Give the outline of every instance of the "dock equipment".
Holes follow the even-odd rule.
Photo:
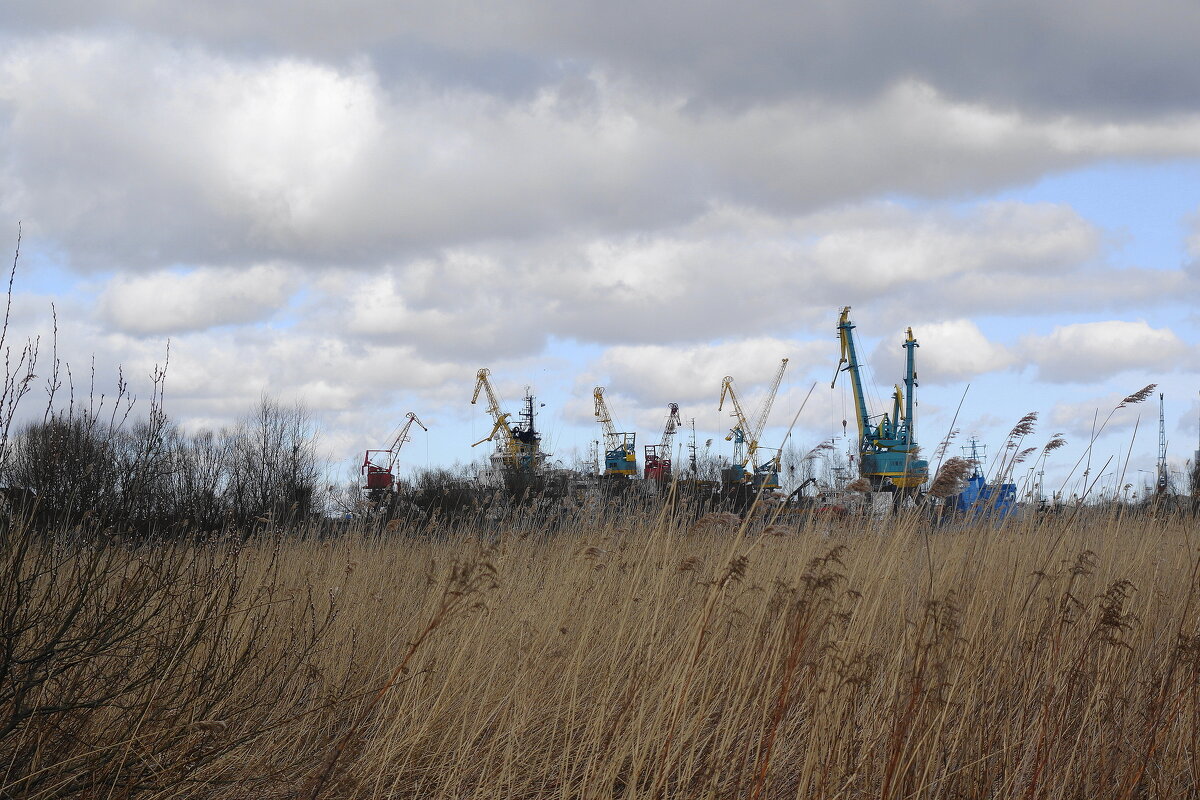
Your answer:
[[[540,437],[534,426],[533,396],[527,393],[525,400],[526,409],[521,414],[523,425],[510,426],[509,422],[510,414],[502,411],[501,404],[489,378],[490,370],[482,368],[477,371],[477,380],[471,403],[476,404],[482,391],[488,400],[487,412],[493,421],[493,429],[486,438],[474,443],[472,447],[491,441],[496,441],[496,451],[492,460],[505,471],[531,473],[540,469],[545,457],[540,448]]]
[[[662,482],[669,481],[672,475],[672,442],[677,430],[682,423],[679,414],[679,405],[675,403],[668,403],[668,413],[661,440],[658,444],[645,445],[645,455],[644,478],[648,480],[654,480]]]
[[[915,436],[914,390],[917,385],[914,352],[918,344],[909,327],[902,347],[906,353],[905,385],[907,393],[898,385],[894,389],[892,415],[884,414],[876,416],[869,415],[864,394],[861,372],[853,331],[855,327],[849,318],[850,306],[842,309],[837,328],[841,347],[841,357],[831,387],[843,371],[849,372],[854,398],[859,433],[858,450],[860,475],[870,481],[873,491],[918,490],[928,477],[928,463],[920,458]]]
[[[596,386],[593,393],[594,398],[595,416],[604,431],[605,455],[604,476],[633,478],[637,476],[636,449],[636,434],[632,432],[619,432],[604,397],[604,387]]]
[[[403,425],[388,449],[367,450],[360,471],[361,487],[374,495],[379,495],[393,489],[395,485],[395,468],[400,450],[404,443],[410,441],[409,432],[414,423],[425,431],[429,431],[413,412],[409,412]]]
[[[757,488],[762,485],[771,490],[779,488],[780,457],[779,452],[760,464],[757,460],[760,440],[789,360],[783,358],[767,393],[756,413],[753,422],[749,421],[734,387],[732,376],[726,376],[723,380],[718,410],[722,411],[727,397],[732,405],[731,415],[735,420],[735,425],[724,438],[734,443],[733,461],[726,473],[727,483],[738,484],[751,483]]]

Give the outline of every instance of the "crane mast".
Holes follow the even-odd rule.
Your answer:
[[[859,434],[858,449],[860,474],[871,482],[874,489],[879,490],[891,487],[902,489],[917,489],[928,477],[928,463],[918,458],[919,450],[915,439],[914,390],[917,385],[914,349],[919,346],[909,327],[902,348],[906,351],[904,386],[907,392],[898,385],[894,389],[892,415],[885,413],[877,420],[869,414],[865,400],[860,364],[853,332],[855,327],[849,318],[850,306],[842,309],[837,328],[841,349],[840,359],[831,387],[842,372],[849,372]]]
[[[748,420],[734,387],[732,376],[727,376],[723,379],[718,411],[723,410],[724,402],[728,396],[733,409],[731,413],[736,423],[725,438],[734,442],[733,475],[734,482],[744,482],[748,479],[746,473],[747,465],[753,470],[755,483],[766,480],[768,488],[778,488],[779,459],[778,454],[762,464],[756,464],[756,459],[759,443],[789,360],[783,358],[752,423]]]
[[[660,481],[670,480],[672,469],[672,441],[678,429],[682,424],[677,403],[668,403],[668,414],[660,443],[645,446],[645,459],[644,478]]]
[[[604,433],[605,447],[605,464],[604,475],[610,476],[636,477],[637,471],[635,441],[636,433],[618,431],[604,397],[604,388],[597,386],[594,390],[594,413]]]

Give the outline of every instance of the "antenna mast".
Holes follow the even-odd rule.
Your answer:
[[[1167,492],[1169,485],[1166,456],[1167,452],[1167,442],[1165,430],[1164,395],[1160,391],[1159,426],[1159,441],[1157,470],[1156,493],[1160,495]]]

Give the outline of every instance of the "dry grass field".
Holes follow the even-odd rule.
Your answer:
[[[281,535],[190,544],[126,545],[83,536],[44,539],[10,529],[4,538],[0,606],[0,797],[200,798],[1185,798],[1200,795],[1200,651],[1197,574],[1200,542],[1192,517],[1122,516],[1085,511],[1006,524],[932,528],[920,518],[817,520],[743,531],[725,514],[687,521],[647,515],[604,526],[584,520],[550,538],[488,528],[442,540],[356,533],[326,539]]]

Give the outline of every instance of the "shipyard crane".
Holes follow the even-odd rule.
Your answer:
[[[734,454],[731,479],[735,483],[744,483],[752,478],[746,475],[747,465],[753,472],[753,480],[756,485],[765,482],[767,489],[775,489],[779,487],[778,473],[780,468],[778,454],[762,464],[757,464],[755,460],[759,446],[759,441],[763,432],[789,359],[783,358],[765,397],[755,415],[753,422],[749,421],[735,390],[732,376],[727,376],[723,379],[718,411],[723,410],[725,399],[729,398],[733,409],[731,413],[736,423],[725,438],[734,442]]]
[[[918,344],[909,327],[902,348],[907,352],[904,382],[905,391],[897,384],[893,396],[892,415],[871,416],[867,408],[861,372],[853,331],[855,327],[849,318],[850,306],[842,309],[837,328],[841,349],[841,356],[831,389],[842,372],[849,372],[854,399],[859,435],[857,446],[860,473],[876,491],[917,490],[928,478],[928,463],[920,458],[915,436],[914,390],[917,385],[914,352]]]
[[[660,443],[645,446],[645,457],[644,478],[660,481],[669,481],[672,473],[672,442],[677,430],[682,423],[679,414],[679,405],[675,403],[668,403],[668,415]]]
[[[594,389],[595,416],[604,431],[605,451],[605,459],[604,476],[636,477],[637,471],[635,442],[637,434],[628,432],[619,432],[604,398],[604,388],[599,386]]]
[[[477,371],[477,380],[471,403],[476,404],[482,391],[485,395],[488,403],[486,411],[493,421],[493,427],[488,436],[473,444],[472,447],[494,440],[498,446],[494,458],[506,470],[531,472],[539,467],[543,458],[539,448],[540,438],[534,429],[533,420],[532,397],[527,396],[526,401],[529,410],[521,416],[526,417],[526,427],[512,427],[509,423],[510,414],[503,412],[497,395],[489,379],[490,370],[482,368]]]
[[[360,473],[362,480],[362,487],[376,497],[392,489],[395,484],[395,468],[400,450],[405,442],[410,441],[409,433],[414,423],[425,431],[429,431],[413,412],[409,412],[404,424],[388,449],[384,450],[375,449],[366,451]],[[386,464],[381,464],[371,456],[380,454],[386,454]]]

